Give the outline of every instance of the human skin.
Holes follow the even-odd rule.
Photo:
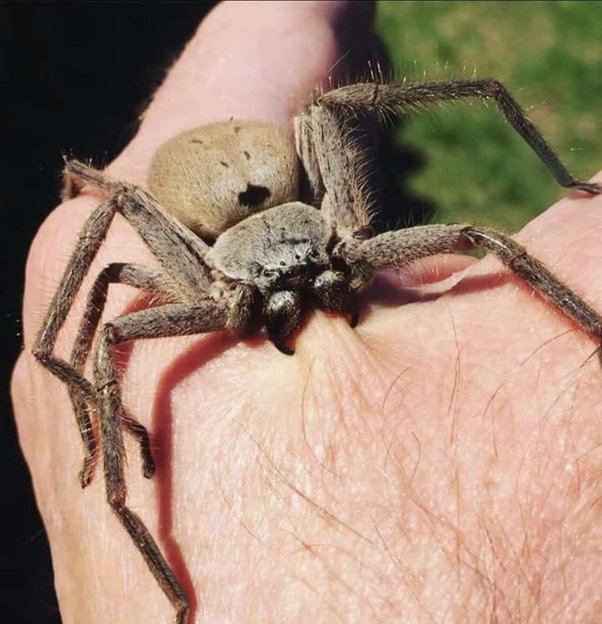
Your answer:
[[[296,339],[296,355],[285,357],[262,336],[242,341],[224,332],[207,336],[141,341],[123,352],[125,405],[150,429],[158,473],[150,482],[142,478],[136,444],[127,439],[129,503],[155,535],[192,600],[194,620],[202,623],[307,622],[595,622],[602,621],[600,501],[602,378],[594,341],[515,279],[493,258],[478,260],[435,258],[382,282],[362,295],[360,323],[354,330],[339,316],[312,313]],[[13,373],[13,397],[19,433],[52,549],[57,591],[64,623],[172,622],[173,611],[105,500],[100,465],[93,483],[82,492],[77,476],[82,460],[81,445],[65,386],[34,360],[29,351],[82,224],[97,201],[86,195],[63,204],[50,215],[33,242],[28,263],[24,312],[25,349]],[[232,116],[273,121],[290,130],[290,117],[341,56],[340,24],[356,24],[355,43],[369,39],[370,3],[265,3],[221,4],[202,25],[154,99],[133,142],[108,169],[113,177],[143,183],[151,154],[163,141],[186,129]],[[601,266],[602,199],[573,192],[515,236],[597,309],[602,311]],[[135,234],[118,218],[90,274],[112,261],[153,262]],[[112,288],[106,319],[142,305],[130,288]],[[55,351],[67,354],[83,304],[78,300]]]

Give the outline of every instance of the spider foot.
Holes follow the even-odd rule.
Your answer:
[[[274,346],[283,354],[291,356],[295,354],[295,350],[286,345],[286,344],[275,341],[273,342]]]
[[[61,194],[62,200],[72,199],[78,195],[86,185],[90,184],[105,191],[109,191],[116,185],[105,177],[103,173],[85,164],[75,160],[72,160],[67,162],[63,171],[63,188]]]
[[[91,482],[93,478],[97,458],[96,455],[89,455],[84,458],[82,469],[79,474],[79,479],[82,489],[86,488]]]
[[[151,478],[155,471],[155,463],[153,459],[149,434],[147,429],[135,419],[123,412],[121,415],[123,425],[126,429],[139,443],[140,455],[142,466],[142,473],[145,478]]]
[[[359,321],[359,312],[356,310],[352,310],[349,316],[349,324],[351,328],[355,328],[357,325]]]
[[[143,476],[148,479],[152,478],[155,472],[155,464],[151,454],[150,455],[150,451],[148,454],[143,454],[142,458]]]
[[[569,185],[573,188],[584,191],[593,195],[596,195],[602,193],[602,185],[597,183],[593,183],[580,181],[576,181]]]

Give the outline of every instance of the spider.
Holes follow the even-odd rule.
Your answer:
[[[33,355],[67,385],[85,453],[80,479],[83,488],[91,482],[97,458],[102,455],[107,500],[175,610],[177,624],[186,624],[189,610],[187,596],[142,519],[127,506],[124,472],[124,430],[139,442],[144,476],[150,478],[155,470],[147,429],[126,412],[121,398],[120,375],[113,351],[114,346],[133,340],[196,334],[228,329],[242,336],[265,330],[270,341],[284,354],[293,355],[291,341],[309,309],[315,308],[347,315],[352,325],[356,323],[355,293],[370,282],[375,270],[402,266],[423,257],[481,247],[494,254],[505,266],[589,334],[602,339],[602,317],[513,239],[492,229],[467,225],[425,225],[372,235],[374,209],[369,198],[366,148],[357,141],[356,127],[369,116],[382,117],[408,107],[472,98],[495,100],[506,119],[536,153],[560,185],[597,195],[602,187],[573,178],[503,85],[494,79],[406,84],[357,83],[318,95],[294,117],[295,146],[284,131],[261,122],[232,119],[191,130],[172,139],[159,149],[150,168],[148,191],[129,183],[113,181],[100,172],[75,160],[66,164],[64,197],[71,197],[90,184],[106,195],[86,221],[34,345]],[[112,263],[99,273],[90,292],[69,361],[54,354],[56,340],[80,287],[117,212],[124,216],[158,261],[159,269],[125,263]],[[98,327],[110,283],[127,284],[152,295],[152,307],[121,316]],[[87,379],[83,370],[93,350],[93,380]]]

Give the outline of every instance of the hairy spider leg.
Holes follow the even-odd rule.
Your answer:
[[[85,366],[91,350],[97,328],[105,306],[110,284],[123,284],[134,287],[161,298],[169,298],[170,292],[165,289],[166,282],[164,274],[154,269],[138,265],[125,263],[111,263],[100,272],[89,292],[84,312],[73,344],[70,361],[73,371],[83,377]],[[149,436],[146,428],[131,417],[124,414],[123,423],[126,428],[139,442],[144,476],[150,478],[154,472],[154,463],[151,452]],[[85,444],[86,452],[83,467],[80,473],[80,482],[83,488],[91,482],[98,454],[98,445],[94,435],[89,436],[87,427],[85,434]],[[89,412],[89,402],[76,386],[68,386],[77,422],[83,426],[89,426],[93,410]]]
[[[524,247],[509,237],[492,229],[465,225],[429,225],[384,233],[346,250],[348,262],[364,261],[377,268],[399,267],[423,257],[481,247],[493,253],[512,273],[525,282],[537,293],[549,302],[564,315],[577,323],[580,327],[599,341],[602,341],[602,316],[562,282],[540,261],[531,256]],[[602,350],[599,354],[602,364]]]
[[[564,187],[578,189],[594,194],[600,193],[602,189],[599,184],[584,181],[574,178],[549,145],[535,125],[530,121],[520,106],[507,90],[502,83],[493,79],[430,82],[410,84],[359,83],[342,87],[324,94],[315,101],[320,105],[331,107],[343,117],[357,116],[367,112],[374,111],[380,116],[386,117],[407,108],[437,104],[443,102],[470,99],[495,100],[499,109],[510,124],[522,137],[548,169],[559,184]]]
[[[88,217],[32,349],[34,356],[47,368],[67,385],[74,407],[76,420],[85,449],[84,465],[80,474],[80,482],[84,487],[90,480],[98,447],[88,406],[101,405],[100,432],[106,475],[115,449],[110,440],[121,441],[122,426],[139,441],[145,476],[151,476],[154,466],[150,452],[150,445],[147,430],[121,408],[108,419],[102,417],[103,393],[82,375],[106,297],[109,282],[119,282],[146,289],[152,294],[165,294],[160,285],[169,282],[171,288],[176,288],[182,301],[201,297],[211,283],[209,269],[203,261],[208,246],[163,210],[149,194],[134,185],[111,182],[102,173],[73,160],[65,166],[66,194],[77,192],[87,184],[93,184],[109,194]],[[93,288],[68,362],[54,355],[54,349],[59,332],[66,320],[78,291],[101,245],[105,239],[114,216],[118,211],[122,214],[146,244],[166,272],[166,280],[150,269],[139,270],[131,265],[109,267],[99,275]],[[178,612],[178,623],[184,623],[188,609],[185,594],[141,520],[126,508],[122,499],[115,492],[115,484],[124,478],[119,472],[112,477],[110,503],[124,525],[164,591]],[[107,434],[110,425],[118,429]],[[212,302],[212,308],[216,310],[220,307]]]
[[[97,253],[107,234],[115,213],[120,212],[138,233],[168,274],[173,284],[178,284],[182,292],[203,292],[210,283],[209,270],[203,261],[203,257],[209,248],[206,244],[165,212],[150,195],[134,185],[116,183],[109,180],[100,172],[77,161],[70,161],[65,168],[65,195],[77,192],[87,184],[92,184],[107,192],[109,196],[91,213],[83,227],[78,240],[33,346],[32,352],[39,361],[69,387],[78,427],[85,449],[84,465],[80,475],[80,481],[84,487],[89,481],[96,451],[96,442],[88,407],[95,404],[96,390],[84,377],[79,363],[80,357],[77,341],[87,340],[79,333],[71,356],[77,360],[71,364],[53,354],[59,332],[66,320],[78,291]]]
[[[370,231],[371,208],[367,186],[366,164],[361,148],[353,138],[350,123],[367,114],[375,114],[383,119],[408,109],[466,99],[495,100],[504,117],[533,150],[561,186],[578,189],[594,194],[601,193],[601,185],[574,178],[515,100],[498,80],[479,80],[430,82],[410,84],[360,83],[341,87],[319,96],[294,119],[297,150],[304,167],[313,201],[322,205],[334,222],[350,235],[360,238]]]
[[[227,305],[218,306],[212,300],[199,304],[168,304],[128,314],[105,324],[101,332],[94,362],[94,376],[100,407],[100,421],[103,461],[107,501],[129,534],[133,542],[143,557],[155,579],[177,612],[176,624],[185,624],[189,608],[188,599],[152,536],[141,519],[126,506],[127,491],[124,473],[124,449],[122,433],[123,409],[118,371],[113,350],[115,345],[131,340],[189,335],[209,332],[225,328],[228,318]]]

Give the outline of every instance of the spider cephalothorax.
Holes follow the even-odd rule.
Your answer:
[[[369,154],[353,141],[352,123],[365,115],[381,116],[411,105],[469,98],[494,98],[511,125],[520,133],[562,186],[599,194],[599,186],[573,178],[501,84],[492,80],[393,85],[357,83],[316,97],[294,120],[295,143],[280,129],[265,123],[234,120],[213,124],[181,134],[159,149],[150,170],[149,192],[131,184],[114,182],[98,171],[72,160],[65,168],[66,194],[71,196],[88,183],[102,189],[107,197],[88,218],[32,350],[41,363],[68,385],[85,452],[81,486],[89,484],[101,448],[107,499],[176,611],[177,624],[186,622],[189,600],[142,520],[126,505],[123,430],[140,441],[144,476],[151,477],[154,469],[147,430],[124,410],[113,346],[130,340],[185,335],[229,329],[241,335],[264,329],[281,352],[292,353],[289,343],[307,310],[318,308],[347,314],[354,324],[354,293],[369,282],[375,269],[403,266],[424,257],[478,247],[491,251],[518,277],[598,340],[602,337],[602,317],[514,240],[494,230],[466,225],[428,225],[370,235],[373,216],[378,207],[371,205],[365,169]],[[56,339],[81,285],[117,211],[125,217],[157,259],[160,269],[121,263],[110,264],[95,278],[69,361],[54,355]],[[97,331],[110,283],[127,284],[151,294],[154,306],[113,319]],[[85,365],[95,343],[93,381],[84,376]]]
[[[342,262],[337,263],[343,270],[336,270],[333,264],[332,252],[337,240],[333,226],[313,207],[296,201],[269,209],[264,213],[251,216],[234,226],[219,237],[206,257],[207,264],[240,287],[248,289],[250,297],[258,299],[257,306],[262,312],[262,318],[271,339],[281,351],[290,352],[284,343],[298,327],[304,310],[309,306],[343,312],[349,312],[351,290],[348,277],[350,272]],[[251,331],[256,323],[251,319],[251,327],[237,326],[242,331]]]

